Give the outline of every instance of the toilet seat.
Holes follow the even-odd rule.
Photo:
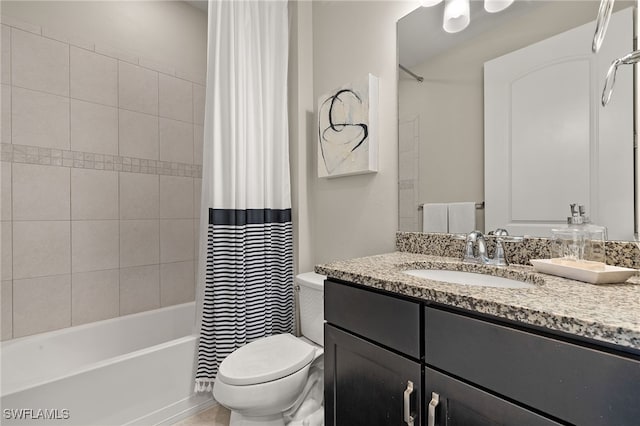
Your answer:
[[[312,362],[315,356],[316,348],[290,334],[280,334],[259,339],[240,348],[223,360],[219,367],[218,374],[218,379],[229,385],[242,386],[259,384],[280,379],[296,372]]]

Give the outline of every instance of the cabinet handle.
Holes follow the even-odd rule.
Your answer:
[[[435,410],[439,403],[439,394],[434,392],[432,392],[432,398],[429,404],[428,409],[428,421],[427,426],[435,426]]]
[[[404,392],[404,422],[409,426],[414,426],[414,422],[415,418],[411,414],[411,395],[414,390],[414,385],[412,381],[408,381],[407,386]]]

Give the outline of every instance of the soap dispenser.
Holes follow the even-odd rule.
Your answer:
[[[591,223],[588,216],[586,214],[584,206],[580,204],[579,209],[579,214],[582,219],[582,225],[586,231],[584,257],[585,260],[605,263],[606,258],[605,253],[605,242],[607,238],[607,231],[606,227]]]
[[[566,227],[552,229],[552,258],[554,258],[571,261],[576,261],[583,260],[584,256],[586,235],[586,231],[583,226],[583,222],[584,218],[580,214],[577,204],[570,204],[571,214],[567,219],[567,223]]]
[[[583,205],[570,204],[571,216],[567,217],[567,226],[562,228],[552,229],[552,244],[551,248],[552,254],[552,258],[557,258],[572,261],[584,261],[605,262],[605,251],[606,227],[591,224]]]

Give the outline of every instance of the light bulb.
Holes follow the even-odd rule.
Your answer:
[[[484,8],[487,12],[492,13],[500,12],[508,7],[512,4],[514,0],[484,0]]]
[[[420,5],[423,7],[431,7],[436,5],[440,3],[443,0],[420,0]]]
[[[445,0],[444,16],[443,21],[443,28],[446,32],[453,33],[461,31],[469,25],[470,21],[470,9],[469,0]]]

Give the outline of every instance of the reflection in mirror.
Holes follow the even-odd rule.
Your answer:
[[[485,155],[486,144],[495,142],[495,137],[485,142],[485,120],[490,113],[485,112],[485,63],[555,37],[583,25],[590,26],[580,53],[585,60],[592,61],[591,47],[599,1],[516,1],[508,9],[497,14],[486,14],[480,1],[471,1],[471,23],[463,32],[449,35],[442,30],[442,4],[431,8],[418,8],[398,22],[399,64],[425,80],[421,84],[409,73],[399,70],[399,230],[404,231],[423,231],[423,221],[421,205],[425,203],[486,202],[485,209],[476,209],[475,228],[488,232],[498,227],[508,228],[512,235],[548,236],[550,228],[565,224],[569,203],[585,204],[593,222],[614,228],[615,222],[625,222],[623,231],[608,234],[610,239],[632,240],[634,228],[634,196],[632,67],[626,67],[628,85],[620,90],[628,93],[628,101],[616,98],[618,113],[630,119],[622,144],[626,156],[615,154],[609,140],[598,129],[613,126],[599,108],[606,69],[612,60],[606,58],[587,66],[585,93],[578,95],[584,104],[566,103],[580,106],[581,115],[588,122],[572,137],[586,149],[583,162],[576,166],[584,178],[562,174],[573,152],[560,153],[554,146],[553,137],[519,151],[535,155],[528,163],[521,158],[512,164],[511,157],[519,142],[507,136],[505,164],[501,158],[487,162]],[[505,171],[506,192],[497,194],[504,199],[507,213],[520,212],[521,216],[508,216],[504,222],[496,223],[490,214],[496,203],[489,202],[492,189],[487,187],[486,176],[494,170]],[[547,85],[535,86],[531,77],[524,86],[540,90],[541,105],[535,105],[535,96],[519,100],[534,117],[541,116],[534,109],[563,104],[565,100],[546,93]],[[577,108],[566,107],[566,117],[555,117],[554,127],[565,123],[564,131],[571,133]],[[545,127],[539,117],[535,129],[520,125],[517,130],[538,142],[541,137],[531,133]],[[508,134],[513,124],[510,115],[496,117]],[[616,198],[610,207],[598,205],[599,198],[614,193]],[[635,1],[617,1],[613,12],[635,6]],[[561,89],[574,81],[570,70],[557,84]],[[622,220],[613,218],[608,211],[614,204],[616,210],[623,211]],[[534,203],[545,217],[533,217],[536,208],[529,208],[524,202]],[[550,125],[549,131],[564,144],[560,131]],[[553,206],[539,208],[538,203],[553,200]],[[611,26],[602,47],[616,43],[609,39]],[[519,183],[511,182],[515,167]],[[541,182],[547,182],[543,188],[531,189]],[[528,76],[538,68],[532,67],[524,73]],[[573,180],[580,180],[580,185],[566,185]],[[521,189],[515,197],[512,192],[514,186]],[[629,53],[627,47],[620,47],[621,53]],[[604,153],[612,153],[611,158],[603,158]],[[504,85],[511,87],[517,84],[512,81]],[[581,191],[573,190],[582,185]]]

